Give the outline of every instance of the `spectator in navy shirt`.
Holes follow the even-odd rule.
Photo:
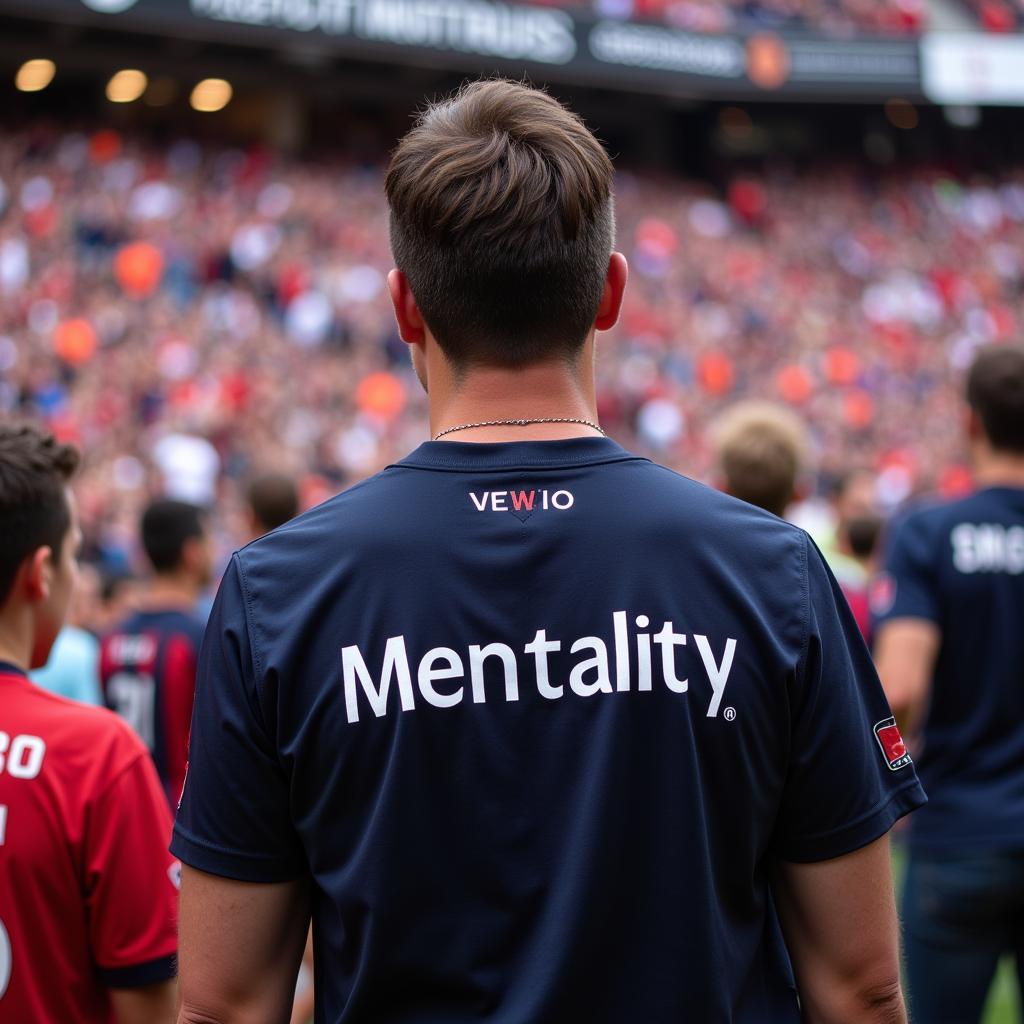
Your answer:
[[[170,802],[174,806],[180,796],[187,766],[188,733],[195,690],[196,667],[205,624],[195,611],[200,596],[212,579],[212,555],[202,510],[193,504],[170,499],[152,501],[143,514],[140,525],[142,543],[153,570],[140,595],[135,610],[104,637],[101,644],[100,675],[106,705],[123,717],[137,732],[150,751]]]
[[[184,862],[181,927],[182,1024],[286,1020],[311,912],[318,1024],[544,1024],[904,1022],[887,830],[924,798],[866,651],[834,581],[806,533],[764,512],[634,456],[604,436],[596,418],[594,334],[615,324],[626,283],[626,260],[613,250],[612,164],[582,122],[542,91],[487,80],[429,108],[396,149],[386,182],[395,264],[388,280],[399,326],[428,395],[432,439],[398,463],[237,552],[219,590],[201,655],[186,785],[172,846]]]
[[[921,773],[932,801],[912,822],[904,911],[909,991],[915,1022],[969,1024],[979,1019],[1000,955],[1015,953],[1019,973],[1024,974],[1024,794],[1024,530],[1024,348],[1000,347],[981,351],[967,376],[968,430],[979,490],[965,499],[912,511],[895,528],[888,547],[887,574],[875,588],[875,610],[880,620],[876,645],[878,669],[897,718],[921,737]]]

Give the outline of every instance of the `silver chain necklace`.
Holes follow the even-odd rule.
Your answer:
[[[534,424],[561,423],[569,423],[587,426],[597,431],[603,436],[607,436],[605,432],[598,424],[586,419],[567,417],[549,417],[547,418],[534,418],[502,419],[463,424],[448,428],[435,435],[432,440],[436,441],[449,433],[470,429],[494,426],[524,426]]]

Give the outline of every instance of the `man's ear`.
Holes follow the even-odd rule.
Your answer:
[[[401,339],[409,344],[423,344],[425,339],[424,322],[406,278],[402,272],[395,268],[389,272],[387,279],[388,288],[395,314]]]
[[[610,330],[618,320],[628,277],[628,266],[625,255],[614,251],[611,255],[598,313],[595,322],[595,329],[602,331]]]
[[[44,546],[35,550],[23,563],[15,583],[15,587],[20,585],[28,599],[33,602],[45,600],[49,595],[54,569],[53,550],[48,546]]]

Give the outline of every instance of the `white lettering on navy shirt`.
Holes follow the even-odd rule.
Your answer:
[[[574,496],[570,491],[562,489],[550,492],[546,489],[531,489],[473,492],[469,492],[470,501],[478,512],[498,512],[513,511],[517,512],[554,509],[562,512],[573,507],[575,500]]]
[[[1024,526],[1014,525],[960,523],[953,528],[950,535],[953,549],[953,564],[958,571],[965,574],[989,572],[1000,572],[1016,575],[1024,573]]]
[[[467,669],[472,703],[483,703],[501,693],[507,703],[519,700],[521,678],[532,673],[539,696],[552,701],[564,698],[567,690],[579,697],[628,691],[652,691],[656,677],[673,694],[688,694],[691,690],[690,676],[680,679],[677,673],[679,649],[687,647],[687,633],[677,633],[673,621],[666,621],[652,636],[649,616],[639,615],[633,621],[639,631],[630,637],[630,615],[622,610],[612,615],[612,648],[598,636],[583,636],[570,642],[551,637],[543,627],[518,650],[499,642],[469,645],[464,654],[446,646],[427,650],[414,665],[403,634],[387,639],[379,673],[372,673],[358,644],[341,648],[346,715],[350,724],[360,720],[360,695],[376,717],[383,717],[389,709],[389,696],[393,685],[398,691],[397,703],[401,711],[415,710],[417,695],[432,707],[451,708],[463,701]],[[706,634],[691,634],[696,656],[709,690],[706,717],[717,719],[733,665],[738,641],[727,637],[718,656]],[[566,678],[553,678],[549,655],[565,650],[579,656]],[[490,658],[504,680],[500,689],[485,684],[484,665]],[[652,643],[660,648],[660,659],[652,656]],[[726,708],[726,719],[735,718],[735,708]]]

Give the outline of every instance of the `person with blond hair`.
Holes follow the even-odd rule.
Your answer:
[[[786,407],[765,401],[747,401],[732,406],[712,425],[711,434],[720,486],[726,493],[764,509],[781,518],[797,496],[799,481],[807,466],[809,457],[805,428],[796,413]]]

